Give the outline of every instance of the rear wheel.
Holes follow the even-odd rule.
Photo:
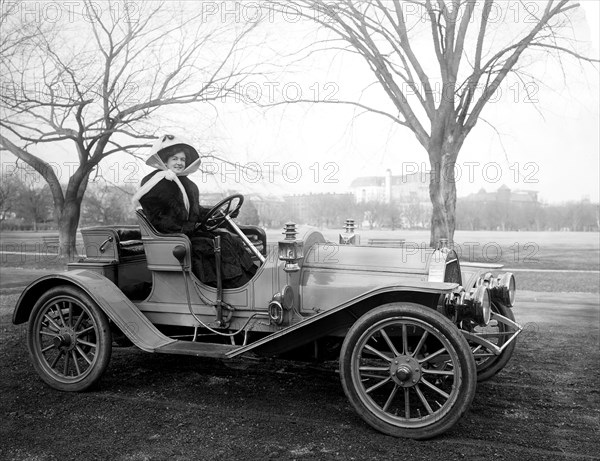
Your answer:
[[[393,436],[420,439],[430,438],[449,430],[460,418],[469,407],[475,394],[476,382],[475,362],[468,344],[456,326],[439,313],[425,306],[407,303],[395,303],[382,306],[369,312],[357,320],[348,333],[343,344],[340,357],[340,371],[343,388],[349,400],[364,420],[377,430]]]
[[[63,391],[82,391],[94,385],[101,377],[109,363],[111,352],[111,336],[109,323],[105,314],[85,292],[72,286],[59,286],[46,291],[36,303],[31,313],[28,328],[28,347],[34,367],[42,379],[53,388]]]

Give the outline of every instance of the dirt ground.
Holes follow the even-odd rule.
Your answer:
[[[517,321],[526,326],[510,364],[494,378],[479,385],[471,409],[451,431],[435,439],[421,442],[391,438],[373,430],[353,411],[342,390],[334,362],[317,365],[270,359],[237,359],[229,361],[147,354],[134,348],[116,348],[100,386],[92,392],[69,394],[52,390],[37,377],[30,363],[26,348],[26,325],[14,326],[10,320],[19,291],[11,288],[0,295],[0,460],[67,460],[71,459],[150,460],[203,460],[308,459],[331,460],[437,459],[452,460],[600,459],[600,386],[599,303],[597,294],[521,293],[515,310]]]

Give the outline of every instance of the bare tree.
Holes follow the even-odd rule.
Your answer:
[[[20,13],[20,3],[11,1],[0,0],[0,25],[2,28],[0,35],[0,56],[4,59],[9,59],[20,53],[21,48],[32,38],[36,35],[36,33],[39,28],[29,23],[21,23],[18,28],[11,24],[12,17]]]
[[[81,222],[82,226],[96,225],[127,224],[131,223],[135,221],[134,205],[131,202],[131,197],[135,194],[136,187],[132,185],[119,186],[103,180],[94,181],[90,181],[86,194],[82,203]]]
[[[148,146],[154,134],[153,118],[166,107],[214,101],[236,90],[236,86],[252,75],[257,67],[245,65],[245,39],[258,23],[222,24],[217,17],[209,21],[199,4],[135,2],[92,2],[76,3],[84,10],[67,12],[59,22],[33,21],[11,9],[2,19],[3,34],[1,63],[2,87],[0,98],[0,149],[8,151],[36,170],[47,183],[53,198],[55,217],[59,230],[61,255],[72,255],[75,251],[75,235],[80,216],[81,205],[90,175],[102,160],[117,152],[135,153],[137,149]],[[77,167],[68,172],[67,185],[60,184],[61,174],[48,158],[47,153],[65,147],[77,157]]]
[[[389,108],[374,107],[371,102],[330,100],[321,102],[351,104],[365,111],[385,116],[396,124],[411,130],[428,155],[431,171],[429,190],[433,207],[430,244],[434,246],[442,237],[454,241],[456,200],[455,167],[458,155],[467,137],[481,117],[483,110],[510,73],[522,78],[526,74],[522,68],[526,56],[539,51],[560,58],[568,55],[589,62],[594,61],[577,52],[576,40],[568,36],[572,12],[580,6],[570,0],[547,0],[543,2],[511,2],[520,7],[520,21],[507,21],[508,3],[491,0],[337,0],[293,0],[273,3],[290,15],[290,10],[334,33],[334,39],[323,40],[317,46],[330,50],[343,50],[359,55],[375,76],[375,85],[384,91],[390,104]],[[498,10],[506,14],[498,16]],[[295,102],[315,102],[304,100]]]
[[[37,177],[28,175],[21,178],[20,184],[17,192],[16,199],[17,200],[15,210],[20,216],[24,218],[26,222],[30,222],[34,231],[38,231],[38,224],[45,222],[51,219],[52,201],[48,185],[42,182],[37,180]]]
[[[397,213],[397,209],[393,205],[374,200],[366,202],[362,202],[357,205],[357,210],[361,215],[361,221],[364,220],[368,222],[369,228],[371,231],[376,226],[381,226],[385,225],[387,219],[387,223],[391,224],[395,213]]]
[[[15,207],[17,200],[17,195],[19,187],[19,181],[15,175],[2,175],[0,182],[0,224],[12,214],[15,212]]]
[[[47,222],[51,218],[52,201],[49,191],[48,185],[41,181],[39,176],[30,168],[20,168],[14,164],[5,164],[0,179],[0,223],[12,216],[22,219],[31,224],[33,230],[37,230],[38,223]]]

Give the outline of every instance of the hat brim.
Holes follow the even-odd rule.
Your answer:
[[[195,148],[187,144],[176,144],[160,150],[157,154],[166,166],[168,158],[180,152],[185,153],[186,157],[186,167],[197,161],[199,159],[199,155]]]

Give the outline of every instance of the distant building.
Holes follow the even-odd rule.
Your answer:
[[[405,175],[393,175],[389,168],[383,176],[357,177],[350,185],[351,192],[355,199],[357,204],[365,204],[364,214],[361,225],[371,227],[382,227],[424,228],[428,226],[431,218],[431,204],[429,194],[430,172],[421,172]]]
[[[502,185],[496,192],[486,192],[483,188],[476,193],[474,193],[460,199],[469,202],[475,202],[484,204],[508,204],[520,206],[536,206],[538,203],[538,191],[522,190],[511,190],[506,185]]]
[[[429,186],[430,174],[427,172],[422,172],[406,175],[393,175],[389,168],[384,176],[377,176],[359,177],[353,180],[350,186],[351,193],[353,194],[357,203],[373,202],[384,203],[393,203],[397,205],[418,203],[426,206],[430,204],[429,193]]]
[[[315,226],[321,226],[325,225],[330,226],[342,225],[349,216],[350,211],[355,202],[353,194],[349,193],[313,193],[309,194],[289,195],[284,197],[289,219],[300,224],[307,224]]]
[[[537,191],[517,190],[511,191],[505,184],[494,192],[488,192],[484,189],[457,200],[456,217],[456,223],[457,229],[482,230],[539,230],[542,225],[541,205],[538,201],[538,195]]]

